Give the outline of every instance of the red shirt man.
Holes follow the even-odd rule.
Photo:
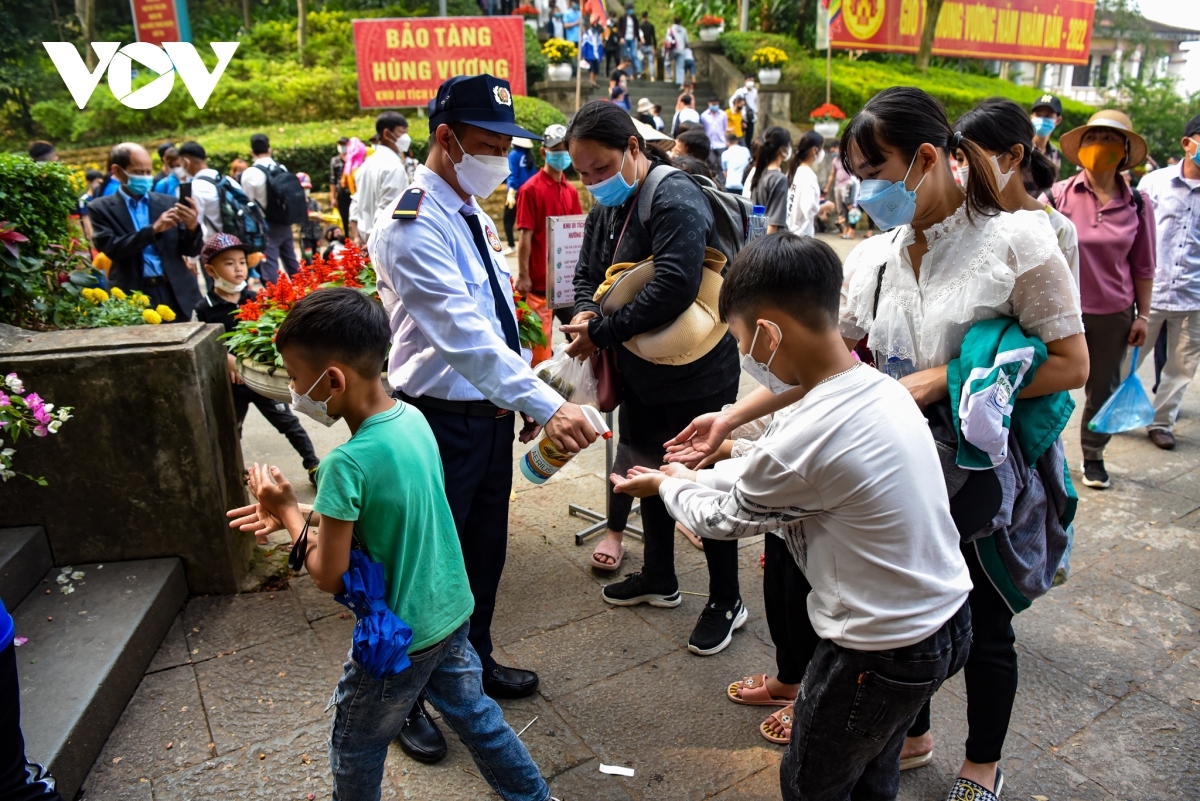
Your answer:
[[[570,157],[564,142],[566,130],[564,125],[551,125],[544,132],[542,152],[546,165],[524,184],[518,191],[516,225],[519,232],[517,290],[525,294],[531,308],[539,314],[549,343],[553,316],[546,306],[546,217],[583,214],[577,190],[565,179],[564,171],[570,167]],[[535,364],[550,356],[549,346],[535,349],[533,359]]]

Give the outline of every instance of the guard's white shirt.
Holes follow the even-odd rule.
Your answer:
[[[267,179],[266,170],[254,168],[259,165],[267,169],[278,163],[269,155],[256,158],[250,168],[245,169],[240,177],[242,189],[249,199],[255,201],[261,209],[265,210],[267,206]]]
[[[210,168],[206,168],[197,172],[191,179],[192,196],[197,206],[199,218],[205,239],[223,231],[217,186],[207,180],[197,180],[204,178],[221,181],[221,177],[217,170]],[[230,183],[235,187],[239,187],[238,182],[230,178]]]
[[[529,364],[531,353],[525,349],[519,356],[507,346],[486,271],[463,213],[478,215],[502,291],[511,286],[510,273],[495,224],[472,199],[468,204],[438,175],[423,165],[417,168],[412,187],[426,190],[416,220],[381,220],[368,248],[376,269],[380,297],[389,316],[393,338],[388,367],[389,384],[413,397],[427,396],[454,401],[488,400],[501,407],[526,413],[544,425],[565,401],[535,375]],[[505,292],[504,307],[516,318],[511,292]]]
[[[698,471],[698,483],[668,477],[659,490],[671,516],[699,536],[728,539],[780,532],[812,587],[806,605],[816,634],[846,648],[871,652],[914,645],[938,630],[965,602],[972,585],[950,510],[937,451],[926,421],[909,394],[898,382],[864,365],[815,387],[763,436],[745,457],[718,462],[714,470]]]
[[[407,171],[400,157],[390,148],[380,144],[355,175],[357,193],[352,198],[351,217],[357,224],[360,236],[365,241],[375,226],[375,216],[385,211],[390,215],[399,196],[408,185]]]

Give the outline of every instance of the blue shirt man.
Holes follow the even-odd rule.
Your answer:
[[[563,16],[563,20],[566,40],[575,44],[578,46],[580,42],[581,14],[576,1],[572,0],[570,6]]]
[[[149,199],[147,193],[136,197],[121,187],[119,193],[126,205],[135,228],[139,229],[149,227],[151,223],[149,216]],[[146,246],[143,250],[143,277],[148,278],[160,277],[164,275],[161,258],[155,246],[151,244]]]

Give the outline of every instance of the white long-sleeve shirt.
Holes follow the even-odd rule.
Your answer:
[[[213,168],[206,168],[199,171],[191,178],[192,196],[197,206],[199,221],[202,227],[205,239],[223,230],[222,220],[219,202],[219,193],[216,185],[207,180],[197,180],[206,178],[215,181],[221,181],[221,175]],[[230,182],[235,188],[240,185],[230,177]]]
[[[380,144],[355,175],[357,193],[352,198],[351,217],[357,224],[360,235],[365,242],[375,226],[376,216],[384,212],[390,215],[397,200],[409,183],[406,169],[400,157],[390,148]]]
[[[270,155],[256,158],[250,168],[245,169],[240,177],[241,187],[249,199],[255,201],[261,209],[266,210],[267,206],[267,173],[262,169],[257,169],[258,164],[266,168],[278,164]]]
[[[926,421],[909,394],[897,381],[863,365],[814,388],[744,456],[697,473],[699,483],[668,477],[659,491],[672,517],[700,536],[725,540],[779,531],[813,588],[806,604],[816,634],[849,649],[872,651],[903,647],[919,642],[938,630],[963,605],[972,586],[951,515],[939,459]]]
[[[426,190],[415,220],[383,220],[369,242],[372,263],[376,266],[379,294],[390,319],[393,341],[388,367],[389,384],[411,396],[460,401],[487,400],[503,408],[524,412],[544,425],[563,403],[563,398],[536,376],[529,365],[530,351],[518,354],[509,348],[496,309],[487,272],[463,214],[477,215],[492,251],[488,254],[504,295],[503,306],[515,317],[509,270],[494,221],[472,201],[466,203],[443,178],[423,165],[418,166],[411,189]]]
[[[815,222],[820,206],[820,184],[815,172],[807,165],[802,164],[798,167],[788,194],[786,222],[790,232],[799,236],[815,236]]]

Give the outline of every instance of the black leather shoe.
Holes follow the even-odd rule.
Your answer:
[[[512,699],[525,697],[535,692],[539,685],[539,679],[536,673],[529,671],[494,664],[490,670],[485,670],[483,678],[483,688],[485,693],[492,698],[507,698]]]
[[[426,763],[435,763],[443,759],[447,753],[447,745],[444,737],[425,709],[423,699],[420,697],[410,712],[405,724],[397,738],[402,750],[413,759]]]

